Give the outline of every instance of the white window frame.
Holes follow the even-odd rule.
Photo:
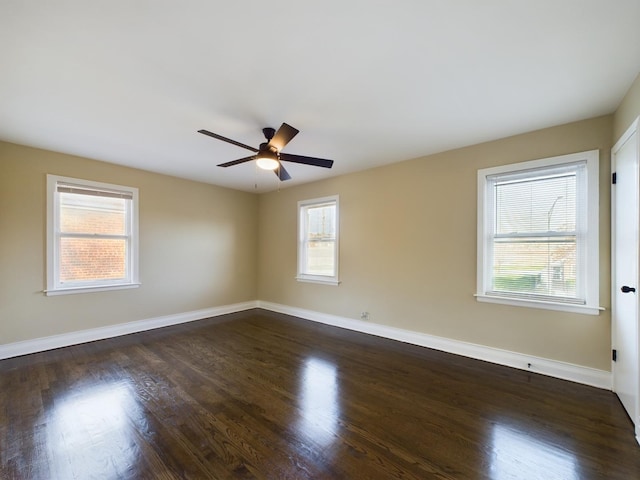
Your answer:
[[[599,150],[582,152],[478,170],[477,282],[477,291],[476,296],[477,301],[596,315],[603,309],[599,305]],[[586,210],[586,231],[578,232],[578,241],[584,250],[579,254],[584,255],[583,267],[585,271],[578,273],[580,282],[584,282],[585,303],[581,304],[544,299],[540,300],[510,294],[504,296],[491,291],[492,262],[491,251],[493,240],[493,218],[495,205],[488,178],[494,175],[520,172],[575,163],[586,163],[585,183],[582,188],[586,188],[585,206]]]
[[[298,261],[297,274],[296,278],[298,281],[333,285],[339,285],[339,228],[340,224],[339,217],[339,195],[334,195],[325,197],[300,201],[298,203]],[[316,207],[334,203],[336,208],[335,219],[335,242],[334,257],[335,273],[333,276],[323,275],[313,275],[305,273],[306,267],[306,248],[307,229],[305,212],[310,207]]]
[[[54,175],[47,175],[47,257],[46,288],[44,292],[47,296],[93,292],[135,288],[139,287],[138,252],[138,189],[136,188]],[[113,280],[109,279],[92,281],[74,282],[65,285],[59,281],[59,247],[61,235],[60,228],[60,208],[58,190],[59,184],[101,191],[126,194],[130,196],[132,200],[127,215],[127,278],[120,280]]]

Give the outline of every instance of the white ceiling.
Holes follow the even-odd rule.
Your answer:
[[[257,170],[252,162],[224,169],[215,164],[247,156],[250,152],[195,132],[206,129],[256,147],[263,139],[261,128],[287,122],[302,131],[283,151],[336,160],[332,170],[288,163],[286,167],[294,179],[282,184],[288,186],[613,112],[640,71],[640,0],[328,0],[311,2],[296,0],[201,0],[56,0],[0,0],[0,139],[248,191],[267,191],[279,188],[275,174]]]

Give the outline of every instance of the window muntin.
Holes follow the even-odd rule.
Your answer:
[[[133,287],[138,285],[137,274],[137,189],[48,175],[48,251],[47,294],[73,293],[90,290]]]
[[[598,151],[593,151],[480,170],[478,174],[479,202],[478,259],[478,300],[517,304],[545,308],[554,308],[591,313],[598,313]]]
[[[299,202],[298,206],[299,212],[298,270],[297,279],[301,280],[337,284],[338,280],[338,196]]]

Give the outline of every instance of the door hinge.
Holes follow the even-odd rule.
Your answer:
[[[612,351],[612,361],[617,361],[617,351],[618,350],[614,349]]]
[[[612,184],[616,184],[617,182],[617,174],[618,173],[614,172],[612,174]]]

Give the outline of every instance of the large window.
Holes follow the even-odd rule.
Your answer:
[[[298,280],[333,284],[338,284],[338,232],[339,228],[338,213],[338,196],[323,198],[298,202],[299,218],[298,263]]]
[[[598,150],[480,170],[478,174],[478,300],[597,314],[598,310]]]
[[[56,176],[47,175],[48,204],[47,225],[47,295],[51,295],[134,287],[138,286],[137,249],[137,189]]]

